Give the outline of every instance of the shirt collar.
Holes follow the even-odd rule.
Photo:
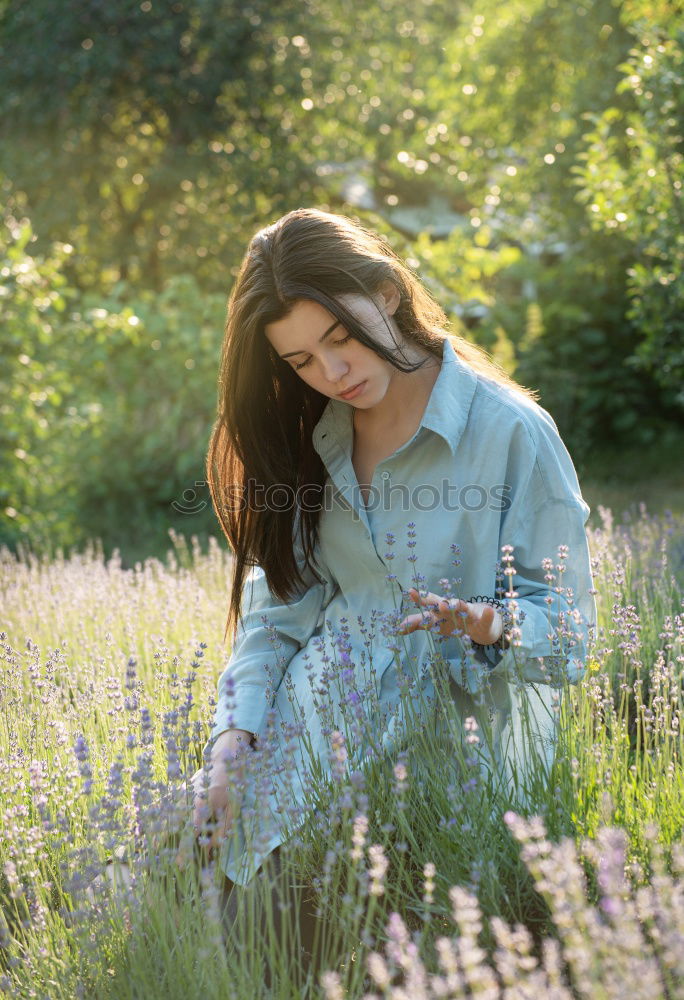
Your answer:
[[[441,369],[432,390],[420,424],[441,436],[455,453],[466,425],[477,382],[477,374],[456,352],[448,335],[443,342]],[[315,449],[324,460],[331,445],[336,445],[349,454],[353,437],[353,407],[341,400],[331,398],[314,428],[312,440]]]
[[[454,455],[466,426],[477,383],[477,373],[456,353],[450,338],[446,337],[443,343],[442,363],[440,373],[434,385],[421,421],[421,425],[442,436],[449,446]]]

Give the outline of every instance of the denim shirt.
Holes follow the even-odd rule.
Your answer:
[[[396,706],[399,699],[399,664],[419,667],[433,657],[436,644],[450,674],[454,698],[465,717],[474,713],[475,700],[484,693],[494,736],[493,756],[513,780],[517,753],[522,751],[520,689],[529,688],[538,742],[552,762],[560,685],[580,679],[597,619],[585,525],[590,511],[581,494],[575,469],[551,416],[527,396],[476,373],[445,338],[440,370],[416,433],[375,468],[366,505],[352,465],[353,406],[331,398],[313,432],[313,444],[328,472],[315,556],[321,583],[305,568],[306,586],[287,604],[271,595],[260,567],[251,570],[243,595],[243,616],[228,663],[219,680],[215,721],[207,748],[226,728],[240,728],[261,736],[276,719],[280,728],[303,718],[314,750],[324,763],[330,758],[330,725],[323,725],[317,715],[317,682],[330,663],[323,644],[342,627],[346,660],[372,673],[382,706]],[[469,600],[477,596],[500,597],[515,615],[513,641],[505,651],[475,645],[455,634],[444,641],[422,629],[398,638],[385,624],[420,610],[401,593],[416,584],[436,594],[446,594],[444,580],[451,581],[450,595]],[[265,855],[283,840],[275,808],[270,827],[260,815],[257,851],[245,827],[227,852],[223,870],[244,885]],[[252,860],[243,855],[250,841]],[[294,546],[302,566],[301,547]]]

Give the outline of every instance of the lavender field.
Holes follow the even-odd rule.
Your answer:
[[[283,877],[297,877],[318,916],[320,966],[300,968],[296,925],[283,914],[282,932],[258,930],[254,913],[245,910],[239,936],[226,935],[220,913],[221,872],[215,856],[194,848],[186,782],[201,766],[226,652],[223,637],[230,557],[214,541],[206,551],[174,534],[168,557],[127,568],[97,550],[51,560],[0,554],[0,706],[2,797],[0,832],[0,994],[12,997],[120,1000],[259,998],[507,998],[584,998],[594,1000],[684,998],[684,785],[682,724],[684,657],[684,514],[652,516],[644,510],[618,524],[608,509],[599,508],[602,525],[590,531],[599,626],[585,678],[558,695],[559,743],[552,772],[528,784],[526,806],[485,778],[468,753],[478,722],[468,719],[462,744],[407,717],[402,737],[384,754],[355,763],[349,740],[337,732],[331,742],[331,774],[311,775],[311,802],[316,810],[283,851]]]

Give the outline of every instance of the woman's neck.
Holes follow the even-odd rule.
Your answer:
[[[403,431],[413,433],[423,416],[434,385],[439,375],[441,362],[434,356],[425,351],[422,356],[428,359],[422,368],[410,373],[396,372],[382,401],[369,410],[354,409],[353,426],[356,434],[367,440],[395,437]]]

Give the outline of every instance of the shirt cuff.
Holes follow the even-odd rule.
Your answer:
[[[491,670],[495,669],[501,662],[506,651],[499,646],[491,645],[485,646],[473,644],[472,648],[476,660]]]
[[[264,686],[245,683],[235,687],[230,704],[225,698],[220,698],[216,710],[214,723],[210,736],[210,742],[227,729],[241,729],[254,734],[260,730],[269,707]]]

